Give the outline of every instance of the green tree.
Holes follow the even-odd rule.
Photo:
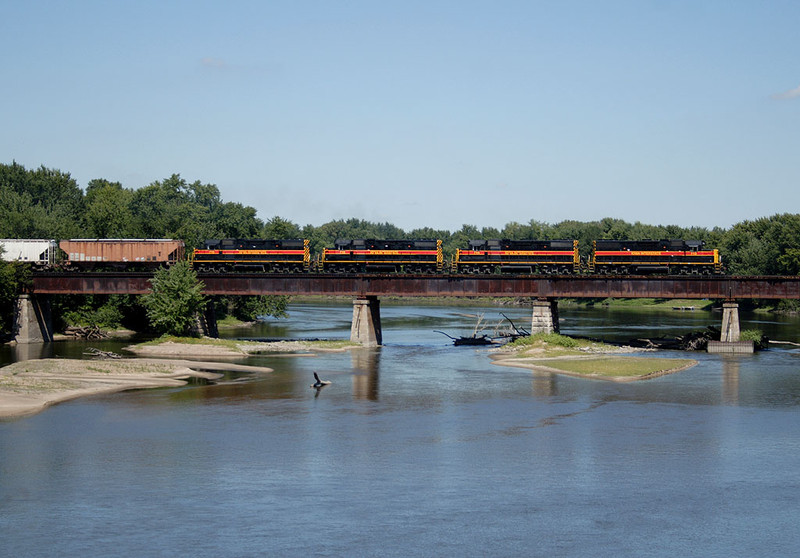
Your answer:
[[[792,249],[797,248],[799,240],[794,236],[797,232],[793,223],[797,216],[785,215],[771,217],[737,223],[724,235],[721,247],[726,259],[726,266],[729,273],[737,275],[768,275],[785,273],[793,269]]]
[[[256,210],[250,206],[244,206],[238,203],[229,202],[220,205],[213,211],[213,219],[217,229],[216,234],[208,238],[258,238],[262,228],[262,222],[256,216]]]
[[[13,332],[16,300],[22,290],[24,285],[29,281],[30,275],[30,270],[28,266],[14,262],[7,262],[2,260],[2,247],[0,247],[0,336],[6,336]]]
[[[145,306],[148,318],[153,329],[160,333],[179,335],[189,335],[198,312],[202,311],[206,302],[206,298],[202,292],[204,286],[198,279],[196,274],[187,261],[182,261],[168,268],[161,268],[156,271],[151,281],[152,291],[142,297],[142,304]]]
[[[105,329],[116,329],[120,327],[124,318],[120,303],[113,297],[88,295],[84,297],[84,302],[80,305],[64,311],[62,317],[64,324],[68,326],[93,327]]]
[[[79,216],[84,208],[83,192],[76,182],[70,175],[59,170],[49,169],[43,166],[35,170],[29,170],[15,162],[10,165],[0,165],[0,184],[9,186],[19,194],[28,194],[34,204],[39,204],[49,212],[57,208],[62,209],[65,215]]]
[[[302,233],[297,225],[289,221],[278,216],[275,216],[265,224],[262,230],[262,237],[268,239],[287,239],[300,238],[302,237]]]
[[[184,240],[190,247],[198,246],[203,240],[211,238],[229,238],[233,237],[250,238],[257,236],[262,226],[262,222],[256,218],[256,209],[236,203],[221,203],[218,186],[211,184],[202,184],[198,181],[190,184],[177,173],[162,181],[157,181],[134,192],[130,205],[134,224],[139,236],[154,238],[175,238]]]
[[[102,179],[95,179],[89,182],[86,193],[86,230],[89,238],[125,238],[130,236],[133,232],[130,204],[133,197],[133,191],[122,187],[119,182],[112,182]]]
[[[246,321],[256,321],[263,317],[267,317],[284,318],[288,317],[287,308],[290,297],[282,296],[272,296],[261,295],[257,296],[243,296],[237,297],[234,305],[233,312],[234,317]]]
[[[5,237],[28,238],[68,238],[76,235],[81,231],[84,212],[83,193],[73,178],[67,173],[42,167],[32,171],[26,169],[14,161],[11,165],[0,164],[0,231]]]

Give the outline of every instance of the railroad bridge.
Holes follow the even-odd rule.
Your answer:
[[[722,342],[739,342],[738,301],[744,299],[800,299],[800,276],[739,277],[733,276],[603,276],[457,275],[345,274],[199,274],[206,295],[262,295],[349,296],[354,298],[351,338],[368,346],[376,346],[382,343],[379,296],[417,297],[512,297],[533,299],[532,331],[558,331],[558,298],[635,298],[708,299],[723,300]],[[43,296],[61,294],[143,294],[149,291],[152,274],[144,273],[35,273],[30,291],[20,303],[19,318],[27,323],[33,334],[27,337],[35,341],[52,339],[52,334],[45,331],[47,318],[41,302]],[[36,327],[43,331],[42,339],[35,334]],[[17,336],[23,343],[26,337],[22,332]]]

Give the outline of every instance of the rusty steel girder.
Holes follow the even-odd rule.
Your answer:
[[[41,294],[145,294],[151,290],[152,273],[141,272],[137,273],[98,273],[73,272],[62,273],[33,273],[31,292]]]
[[[625,298],[800,299],[800,277],[749,277],[709,276],[705,277],[651,276],[614,277],[608,276],[570,276],[544,277],[513,275],[474,276],[470,275],[420,275],[374,274],[330,275],[304,274],[202,274],[197,277],[205,284],[204,292],[209,295],[282,295],[444,297],[524,297],[547,298]],[[147,273],[35,273],[31,292],[42,294],[143,294],[149,291],[152,275]]]

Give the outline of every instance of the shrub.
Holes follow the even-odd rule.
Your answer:
[[[561,335],[556,333],[538,333],[527,337],[521,338],[508,345],[514,347],[523,347],[541,343],[549,345],[558,346],[566,348],[575,348],[579,346],[579,342],[570,337]]]

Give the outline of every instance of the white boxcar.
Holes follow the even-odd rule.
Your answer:
[[[55,240],[35,239],[0,239],[0,247],[2,247],[2,254],[0,254],[0,258],[5,261],[14,261],[27,262],[39,265],[49,265],[55,262],[58,251],[58,245]]]

